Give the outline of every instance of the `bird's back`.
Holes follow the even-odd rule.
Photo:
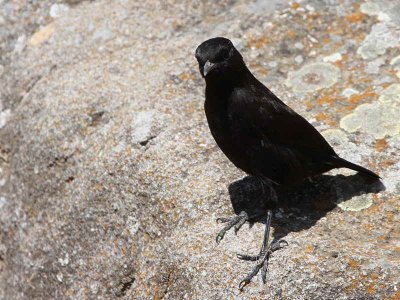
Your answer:
[[[220,94],[216,91],[207,91],[205,109],[211,131],[217,143],[221,149],[235,165],[250,174],[262,177],[284,185],[292,184],[303,180],[307,177],[326,172],[334,167],[328,164],[329,157],[337,155],[317,130],[307,121],[287,106],[262,84],[251,75],[244,83]]]

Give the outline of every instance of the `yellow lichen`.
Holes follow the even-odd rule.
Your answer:
[[[360,12],[356,12],[346,16],[346,18],[349,22],[354,23],[356,23],[364,20],[365,16],[363,13]]]
[[[29,44],[33,46],[37,46],[44,42],[45,41],[53,34],[55,30],[54,25],[55,24],[51,23],[44,27],[43,27],[38,31],[33,34],[29,40]]]

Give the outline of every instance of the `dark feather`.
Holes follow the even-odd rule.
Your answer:
[[[323,173],[332,169],[344,167],[352,169],[372,177],[379,178],[375,173],[338,157],[334,150],[317,130],[306,120],[285,104],[266,87],[253,76],[246,66],[242,57],[229,40],[222,38],[216,38],[207,41],[200,45],[196,51],[196,56],[199,62],[200,71],[206,62],[212,69],[205,75],[206,85],[206,93],[205,110],[210,129],[218,145],[228,158],[239,168],[250,174],[272,181],[278,184],[289,185],[299,182],[309,177]]]

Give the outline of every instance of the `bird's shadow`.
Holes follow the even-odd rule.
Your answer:
[[[289,233],[304,230],[310,228],[321,218],[336,207],[340,203],[360,195],[379,192],[385,190],[383,183],[378,180],[372,180],[357,173],[357,174],[349,176],[339,175],[334,176],[330,175],[322,175],[312,179],[314,181],[308,181],[290,190],[280,189],[276,189],[280,209],[276,211],[273,219],[274,233],[274,239],[279,239],[285,236]],[[259,216],[269,208],[269,204],[264,193],[260,180],[254,177],[249,176],[234,182],[229,185],[229,192],[233,208],[236,214],[245,211],[250,216]],[[251,219],[250,226],[256,222],[264,222],[262,217]]]

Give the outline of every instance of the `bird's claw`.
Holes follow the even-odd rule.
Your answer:
[[[259,255],[255,255],[239,254],[238,252],[237,257],[238,259],[248,261],[255,261],[259,260],[260,256]]]
[[[219,223],[226,223],[230,221],[230,218],[224,217],[218,217],[217,219],[216,217],[216,222]]]
[[[216,242],[218,245],[223,238],[225,234],[225,232],[221,231],[220,231],[216,237]]]
[[[245,279],[240,282],[239,287],[241,290],[251,281],[253,277],[257,275],[261,269],[261,277],[264,284],[266,283],[267,274],[269,262],[272,253],[283,248],[288,245],[288,242],[284,240],[279,240],[272,243],[267,252],[261,254],[261,252],[257,255],[237,254],[237,258],[242,260],[249,261],[257,261],[257,263],[253,269],[252,272],[247,275]]]
[[[227,223],[227,224],[218,234],[216,238],[216,243],[219,244],[220,242],[224,237],[227,231],[233,227],[234,227],[234,229],[235,235],[243,225],[248,220],[248,216],[246,212],[242,211],[240,214],[230,218],[224,217],[217,218],[216,221],[220,223]]]
[[[287,241],[282,239],[272,243],[270,248],[269,250],[271,253],[281,249],[289,245]]]
[[[276,251],[288,246],[288,242],[287,241],[282,239],[283,240],[279,240],[272,243],[268,251],[271,254]],[[238,252],[237,257],[238,259],[248,261],[256,261],[260,260],[262,256],[261,253],[257,255],[254,255],[240,254]]]
[[[251,278],[250,280],[246,278],[240,282],[239,285],[239,289],[242,290],[243,290],[243,288],[251,282]]]

